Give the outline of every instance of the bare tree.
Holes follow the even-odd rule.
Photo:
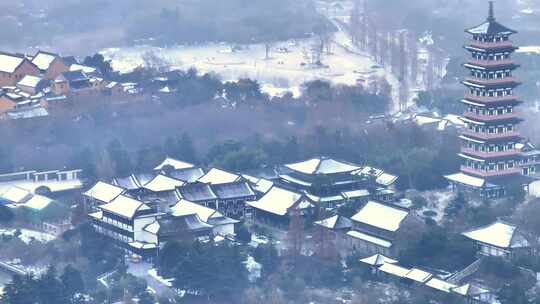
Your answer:
[[[288,245],[288,254],[293,257],[297,257],[301,254],[303,246],[304,226],[303,219],[299,210],[296,209],[291,211],[289,225],[289,229],[287,233]]]

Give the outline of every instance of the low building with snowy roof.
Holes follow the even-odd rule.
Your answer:
[[[247,203],[251,210],[249,210],[249,215],[250,219],[266,223],[283,228],[289,224],[290,217],[296,214],[304,216],[313,213],[314,206],[312,203],[304,194],[290,190],[277,186],[273,186],[268,192],[256,201],[251,201]]]
[[[40,76],[40,69],[23,55],[0,52],[0,87],[13,86],[26,75]]]
[[[392,187],[398,179],[398,176],[386,172],[382,169],[369,166],[366,166],[352,173],[353,174],[366,177],[370,179],[372,186]]]
[[[57,54],[39,50],[33,57],[31,62],[38,67],[43,78],[50,80],[55,79],[59,75],[64,72],[69,71],[69,66],[65,63],[63,58]]]
[[[61,203],[43,195],[34,194],[29,200],[22,204],[20,206],[23,211],[25,222],[37,229],[44,232],[55,235],[59,235],[68,230],[71,226],[70,215],[71,215],[70,210],[68,207]]]
[[[477,254],[485,256],[492,256],[510,258],[518,254],[531,254],[531,246],[525,235],[519,230],[517,226],[500,220],[498,220],[491,224],[467,231],[462,233],[463,236],[474,242],[477,249]]]
[[[44,89],[47,85],[47,83],[41,77],[29,75],[25,75],[16,85],[21,91],[34,95],[38,93]]]
[[[407,209],[375,201],[368,201],[351,219],[353,224],[352,229],[347,234],[350,238],[350,245],[353,250],[367,254],[375,254],[379,253],[388,256],[396,256],[399,251],[397,243],[400,233],[410,229],[417,229],[417,227],[423,227],[423,222]]]
[[[170,211],[173,216],[183,216],[192,214],[196,214],[202,221],[208,224],[213,226],[212,231],[214,235],[222,235],[220,236],[235,235],[235,224],[240,222],[225,216],[217,210],[206,207],[186,200],[180,200],[172,207]]]

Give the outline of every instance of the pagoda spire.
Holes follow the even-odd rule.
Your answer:
[[[489,9],[488,16],[487,20],[489,21],[493,21],[495,20],[494,11],[494,1],[489,1]]]

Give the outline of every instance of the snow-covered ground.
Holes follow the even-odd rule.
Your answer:
[[[19,229],[20,233],[19,238],[24,242],[28,244],[29,243],[33,240],[40,241],[38,242],[46,243],[52,241],[57,238],[56,237],[56,236],[42,232],[33,230],[25,229]],[[15,235],[16,231],[16,229],[0,229],[0,235],[13,236]]]

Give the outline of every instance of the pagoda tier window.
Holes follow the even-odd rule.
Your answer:
[[[503,171],[505,168],[505,164],[503,163],[498,163],[497,166],[497,170],[499,171]]]

